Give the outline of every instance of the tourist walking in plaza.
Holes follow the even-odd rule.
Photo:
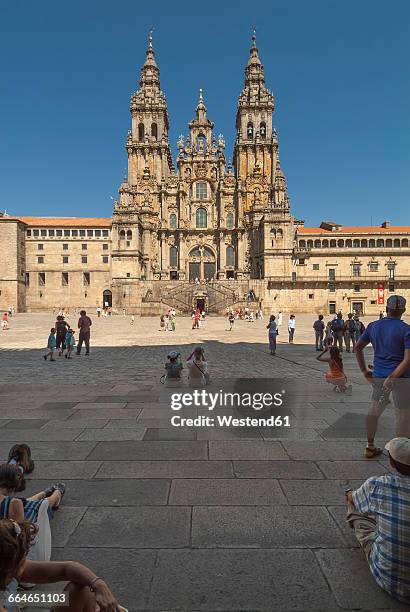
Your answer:
[[[234,323],[235,323],[235,316],[233,312],[231,312],[233,311],[229,312],[228,319],[230,327],[229,326],[229,331],[232,331]]]
[[[55,328],[51,328],[50,333],[48,337],[46,353],[43,357],[46,362],[48,356],[49,358],[50,356],[50,361],[55,361],[54,356],[54,352],[56,349],[56,330]]]
[[[64,350],[65,344],[65,337],[68,330],[70,326],[65,320],[63,315],[58,315],[55,325],[56,333],[56,348],[57,346],[59,356],[62,356]]]
[[[283,316],[282,311],[279,311],[278,316],[277,325],[279,328],[282,324],[283,320]]]
[[[277,325],[275,319],[276,319],[275,315],[271,315],[267,326],[268,332],[268,336],[270,353],[271,355],[275,355],[276,354],[277,342]]]
[[[2,330],[4,331],[9,329],[8,317],[8,313],[6,312],[4,312],[2,316]]]
[[[410,326],[400,319],[406,310],[406,299],[398,294],[388,297],[386,308],[387,316],[369,324],[356,345],[356,358],[361,371],[365,377],[373,385],[372,402],[366,419],[367,437],[367,445],[365,451],[365,458],[372,458],[382,454],[382,449],[375,446],[374,442],[379,419],[389,401],[389,396],[391,391],[395,405],[396,433],[397,437],[405,437],[410,438]],[[367,368],[363,349],[371,342],[374,354],[373,365],[373,372]]]
[[[344,326],[344,335],[346,350],[346,352],[350,353],[350,347],[352,344],[352,351],[355,352],[356,336],[356,324],[353,318],[353,314],[349,312],[348,318]]]
[[[65,336],[65,350],[66,348],[65,358],[70,359],[71,359],[71,354],[74,348],[75,344],[74,330],[71,328],[69,328]]]
[[[369,564],[370,570],[377,584],[394,598],[410,606],[410,582],[409,578],[410,558],[410,441],[408,437],[398,437],[387,443],[385,447],[388,453],[391,467],[394,471],[383,475],[370,477],[361,487],[354,491],[348,490],[346,494],[348,509],[347,520],[353,530]]]
[[[78,321],[79,337],[76,354],[81,356],[81,350],[84,342],[86,349],[86,355],[89,355],[90,351],[90,328],[92,324],[91,318],[87,315],[85,310],[80,310],[80,317]]]
[[[323,340],[325,327],[324,320],[323,322],[324,317],[321,313],[313,325],[313,328],[315,332],[315,343],[316,351],[322,351],[323,349]]]
[[[295,315],[291,314],[288,323],[288,325],[289,343],[293,343],[296,326],[296,324]]]
[[[339,350],[343,352],[344,329],[344,322],[341,311],[339,312],[336,317],[331,323],[331,329],[333,336],[335,345],[338,345]]]
[[[97,317],[100,318],[101,316],[101,308],[99,305],[96,310],[97,313]]]

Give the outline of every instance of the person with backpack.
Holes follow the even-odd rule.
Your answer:
[[[356,329],[355,339],[356,343],[357,343],[360,337],[364,332],[365,331],[365,327],[363,323],[360,320],[358,315],[357,314],[354,318]]]
[[[344,321],[342,317],[342,313],[340,311],[337,315],[336,319],[333,320],[331,324],[331,329],[334,339],[334,346],[338,345],[341,352],[343,351],[343,343],[344,325],[345,327]]]
[[[324,317],[321,313],[318,318],[319,319],[315,321],[313,325],[313,329],[315,330],[315,339],[316,351],[323,351],[323,340],[325,327],[324,320],[323,322]]]
[[[352,352],[355,353],[356,335],[356,324],[353,318],[353,314],[349,312],[348,318],[344,326],[344,337],[346,348],[346,352],[350,353],[350,347],[352,343]]]

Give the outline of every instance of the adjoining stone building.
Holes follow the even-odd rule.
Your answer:
[[[0,217],[0,307],[7,308],[10,304],[20,311],[112,305],[114,309],[141,314],[158,314],[169,305],[185,312],[196,306],[205,307],[211,312],[224,312],[228,306],[242,306],[248,300],[261,304],[266,312],[288,311],[347,312],[355,310],[375,315],[382,309],[389,293],[399,292],[410,298],[410,227],[391,227],[387,221],[380,227],[343,227],[332,221],[326,221],[316,228],[309,228],[292,216],[285,177],[280,164],[277,132],[273,125],[274,97],[265,84],[264,70],[253,35],[249,60],[245,69],[245,83],[237,104],[235,144],[232,163],[226,161],[224,137],[214,133],[214,123],[208,118],[202,90],[187,137],[180,136],[175,168],[168,138],[169,120],[166,99],[160,87],[159,72],[150,36],[138,91],[131,96],[131,129],[127,136],[128,172],[119,189],[119,201],[115,202],[112,218],[72,218]]]

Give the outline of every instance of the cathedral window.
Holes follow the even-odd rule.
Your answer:
[[[235,265],[235,251],[233,247],[231,246],[227,246],[226,251],[226,266],[229,267],[234,267]]]
[[[368,244],[367,240],[366,239],[362,239],[361,242],[361,247],[363,248],[367,248]]]
[[[64,272],[62,273],[61,282],[62,286],[68,286],[69,284],[69,276],[68,272]]]
[[[360,248],[360,240],[358,239],[354,239],[353,242],[353,248]]]
[[[173,246],[171,246],[170,249],[170,255],[169,253],[170,259],[170,267],[178,267],[178,252],[177,247]]]
[[[400,241],[399,239],[395,239],[394,242],[394,246],[395,248],[399,248],[400,246]]]
[[[369,242],[369,246],[370,248],[374,248],[375,246],[375,241],[374,239],[370,239]]]
[[[226,217],[226,226],[228,229],[232,229],[234,225],[234,217],[233,213],[228,213]]]
[[[384,245],[388,248],[391,248],[393,245],[393,243],[391,239],[387,239],[386,241],[386,245]]]
[[[315,244],[314,242],[315,248],[321,248],[321,241],[319,240],[315,240]]]
[[[205,200],[207,197],[207,183],[202,181],[196,183],[196,198],[201,200]]]
[[[407,248],[409,244],[408,239],[403,239],[401,243],[401,246]]]
[[[306,241],[304,240],[300,240],[299,243],[299,247],[302,248],[306,248]]]
[[[252,122],[249,122],[247,126],[247,135],[248,139],[253,139],[253,126]]]
[[[265,122],[261,122],[260,127],[260,137],[263,139],[267,138],[266,137],[266,124]]]
[[[143,123],[139,123],[138,128],[138,140],[140,141],[144,141],[145,135],[145,130],[144,125]]]
[[[158,128],[156,123],[152,123],[151,128],[151,135],[154,140],[157,140],[158,136]]]
[[[203,228],[201,229],[207,228],[207,213],[206,209],[202,208],[198,208],[196,212],[196,227],[199,228]]]
[[[382,247],[383,249],[385,245],[384,244],[384,240],[382,239],[378,239],[377,242],[377,247]]]
[[[175,213],[171,213],[170,216],[169,220],[170,228],[173,229],[177,228],[177,216]]]
[[[130,240],[132,239],[132,232],[131,230],[127,230],[127,239]]]

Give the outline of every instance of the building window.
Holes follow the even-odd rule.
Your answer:
[[[178,251],[176,247],[175,246],[171,246],[170,249],[170,267],[178,267]]]
[[[393,283],[389,283],[389,284],[388,288],[389,292],[394,293],[395,291],[395,285]]]
[[[108,237],[109,235],[109,231],[107,230],[103,230],[102,233],[103,237]]]
[[[27,237],[31,237],[31,230],[26,230],[26,233]]]
[[[360,273],[361,265],[359,264],[353,264],[352,267],[352,273],[354,277],[360,277]]]
[[[69,276],[68,272],[64,272],[62,273],[61,282],[62,286],[68,286],[69,284]]]
[[[42,256],[38,256],[37,259],[37,263],[40,264],[44,264],[44,257]]]
[[[82,250],[84,250],[82,251],[87,250],[88,246],[86,243],[83,243],[82,246]]]
[[[330,301],[329,304],[329,314],[336,314],[336,302],[332,301]]]
[[[291,278],[293,283],[295,280],[296,282],[296,272],[292,272]]]
[[[38,243],[38,250],[43,250],[44,248],[44,247],[43,243]]]
[[[131,246],[131,242],[130,241],[126,241],[126,247],[130,247]]]
[[[85,230],[81,229],[80,228],[79,233],[80,237],[85,237],[86,235],[86,234]]]
[[[69,237],[71,234],[70,230],[66,229],[65,231],[64,229],[64,235],[65,237]]]
[[[354,287],[354,292],[360,292],[360,286],[359,284],[355,284]]]
[[[171,213],[173,214],[170,214],[170,218],[169,224],[170,222],[170,228],[173,229],[177,228],[177,216],[175,213]]]
[[[40,233],[42,234],[40,235],[44,237],[47,236],[47,230],[43,229],[42,229]]]
[[[69,262],[69,257],[67,256],[63,256],[62,261],[63,259],[63,264],[68,264]]]
[[[395,278],[395,264],[393,263],[389,263],[387,264],[388,274],[388,278],[392,280],[396,279]]]
[[[196,183],[196,198],[201,200],[205,200],[207,197],[207,183],[202,181]]]
[[[305,259],[303,258],[299,258],[298,263],[300,265],[305,265]]]
[[[233,247],[229,245],[226,249],[226,266],[229,267],[235,267],[235,252],[234,247]]]
[[[329,288],[329,292],[335,292],[336,290],[335,284],[333,283],[329,283],[328,290]]]
[[[56,236],[58,237],[62,237],[63,233],[62,230],[57,229],[56,232]]]
[[[158,128],[156,123],[152,123],[151,128],[151,135],[154,140],[157,140],[158,136]]]
[[[107,256],[103,256],[102,259],[103,263],[105,264],[109,263],[109,257]]]
[[[312,293],[308,294],[308,298],[309,300],[313,300],[314,299],[314,295],[315,294]]]
[[[353,248],[360,248],[360,240],[358,239],[354,239],[353,242]]]
[[[25,274],[25,284],[28,288],[30,285],[30,275],[27,271]]]
[[[63,246],[63,250],[68,250],[69,246],[68,243],[65,243],[61,246]]]
[[[87,230],[87,236],[89,237],[93,237],[94,233],[94,230]]]
[[[336,270],[332,268],[329,268],[328,271],[328,277],[330,281],[334,281],[336,277]]]
[[[318,264],[313,264],[313,270],[318,270],[320,269],[320,265]]]
[[[198,208],[196,212],[196,227],[199,228],[203,228],[201,229],[207,228],[207,213],[206,209],[202,208]]]
[[[228,229],[232,229],[234,225],[234,216],[231,212],[227,214],[226,219],[226,226]]]
[[[385,244],[384,245],[384,240],[382,239],[378,239],[377,242],[377,247],[379,248],[381,248],[379,247],[384,248]]]
[[[72,237],[77,237],[78,235],[78,230],[74,229],[72,231]]]
[[[81,259],[82,264],[87,264],[88,262],[88,257],[86,256],[82,256]]]
[[[145,133],[144,123],[139,123],[138,128],[138,140],[141,141],[139,142],[144,141]]]
[[[379,268],[379,266],[378,262],[370,262],[369,265],[369,271],[373,272],[377,272]]]
[[[45,286],[46,282],[46,277],[45,273],[38,273],[38,285],[41,286]]]
[[[260,137],[263,139],[267,138],[266,137],[266,124],[265,122],[261,122],[260,127]]]
[[[101,237],[101,230],[95,230],[95,237]]]
[[[90,273],[86,272],[84,272],[83,275],[83,286],[89,286],[90,284]]]
[[[102,246],[103,251],[104,250],[108,250],[109,245],[106,243],[105,242]]]
[[[126,275],[127,278],[130,278],[131,275],[130,272],[127,272]]]
[[[315,240],[314,245],[315,248],[321,248],[321,241],[319,240]]]
[[[55,230],[51,229],[52,230],[48,230],[48,236],[50,237],[54,237],[55,235]]]
[[[34,237],[38,237],[39,235],[39,231],[38,229],[34,229],[33,231],[33,235]]]

